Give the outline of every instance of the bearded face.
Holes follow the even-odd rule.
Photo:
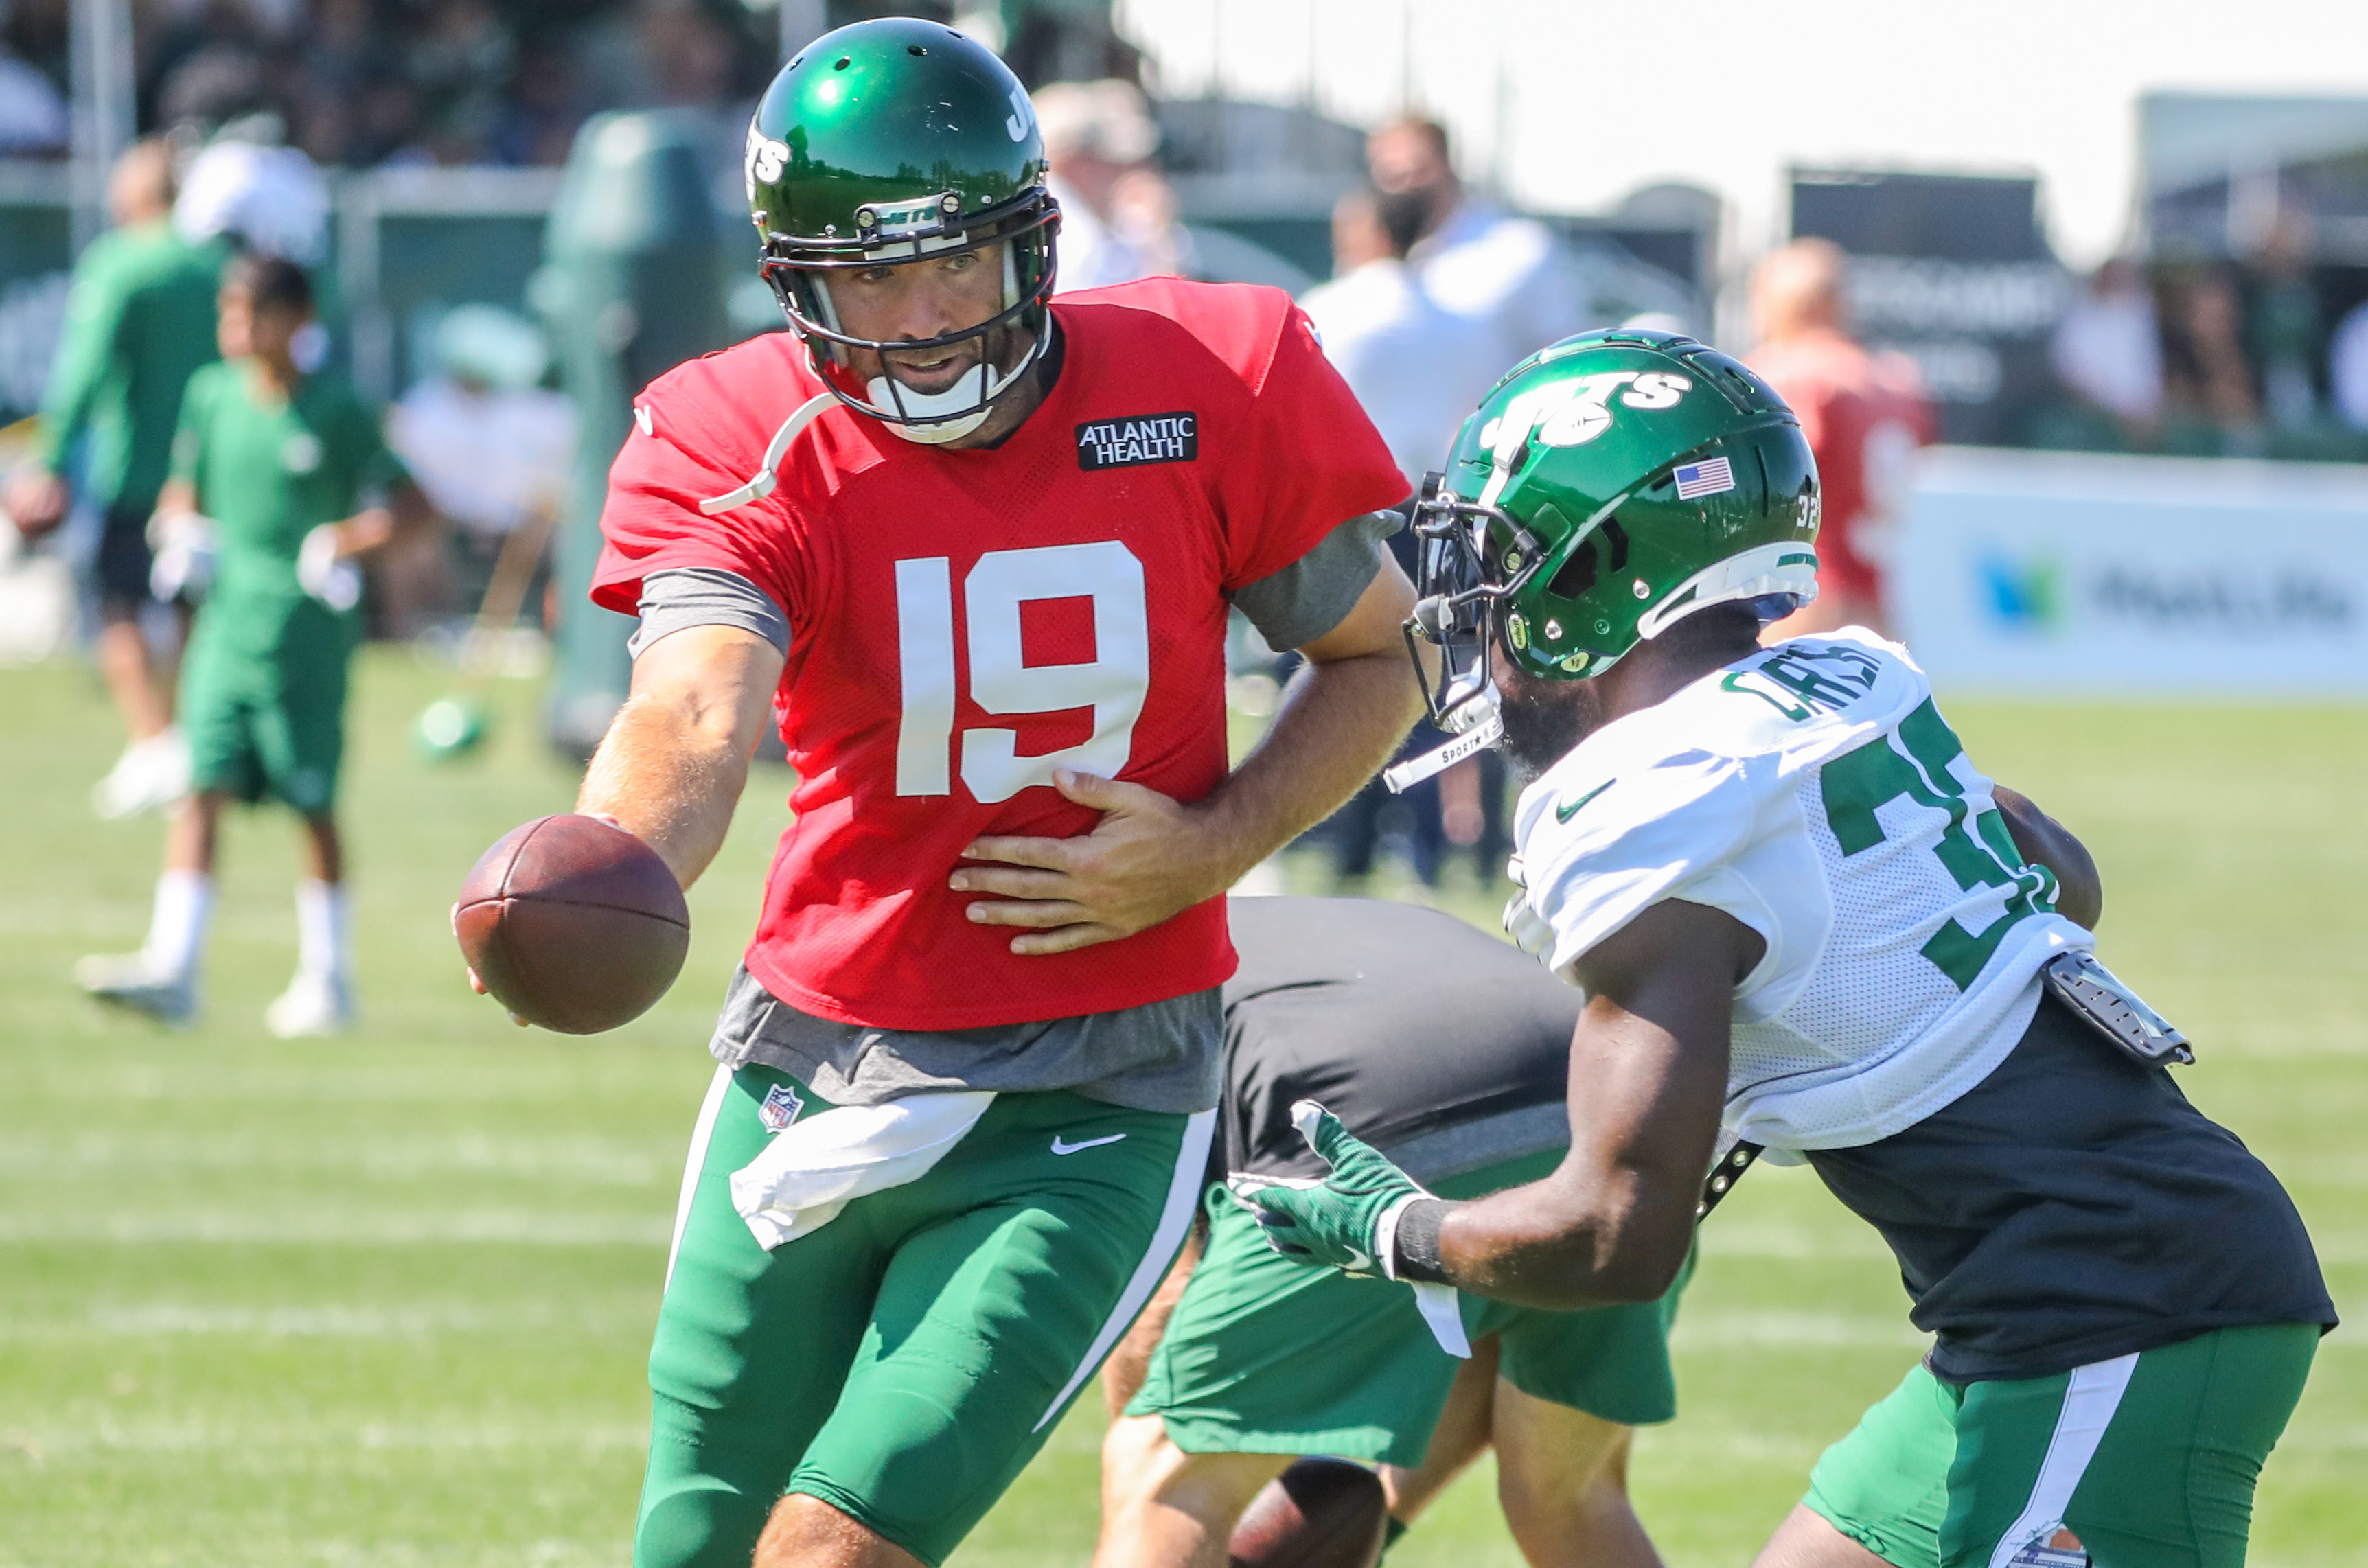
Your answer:
[[[1605,722],[1606,699],[1594,680],[1552,681],[1527,675],[1508,658],[1500,657],[1497,666],[1505,736],[1498,747],[1525,784],[1553,767]]]

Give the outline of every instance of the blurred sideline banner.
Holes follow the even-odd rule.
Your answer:
[[[1888,602],[1908,646],[1941,687],[2015,696],[2368,699],[2368,467],[2070,454],[1941,447],[1924,451],[1898,527]]]

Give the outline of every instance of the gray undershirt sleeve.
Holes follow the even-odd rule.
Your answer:
[[[1383,542],[1403,526],[1404,518],[1396,510],[1383,510],[1354,517],[1335,528],[1298,561],[1238,590],[1233,600],[1270,647],[1279,650],[1297,648],[1320,638],[1342,623],[1381,569]]]
[[[627,643],[629,654],[636,658],[653,643],[672,633],[697,626],[718,625],[735,627],[763,637],[786,656],[791,633],[785,611],[766,592],[743,574],[718,568],[679,568],[654,572],[642,582],[638,608],[641,623]]]

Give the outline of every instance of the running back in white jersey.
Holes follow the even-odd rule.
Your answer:
[[[1508,915],[1517,936],[1558,974],[1654,903],[1673,897],[1722,909],[1763,937],[1767,954],[1736,988],[1725,1130],[1774,1151],[1855,1147],[1894,1134],[1938,1110],[1982,1081],[2016,1045],[2039,1004],[2038,969],[2057,952],[2091,947],[2090,934],[2054,912],[2054,877],[2022,861],[1990,790],[1934,706],[1928,680],[1900,647],[1857,628],[1761,651],[1592,734],[1522,794],[1517,810],[1518,872],[1527,890]]]

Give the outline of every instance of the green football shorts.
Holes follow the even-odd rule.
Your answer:
[[[2321,1330],[2295,1323],[2226,1329],[2047,1378],[1948,1385],[1918,1366],[1817,1462],[1804,1505],[1896,1568],[2239,1568],[2245,1561],[2254,1483],[2302,1392]]]
[[[218,651],[194,638],[180,683],[178,719],[190,745],[193,787],[252,803],[274,796],[302,814],[326,813],[334,802],[341,765],[349,653],[342,639],[320,647],[313,660],[273,659]]]
[[[654,1425],[634,1551],[635,1568],[746,1568],[774,1503],[787,1492],[816,1496],[930,1565],[941,1563],[1019,1472],[1155,1290],[1187,1237],[1214,1118],[1130,1110],[1064,1092],[1004,1094],[928,1175],[851,1201],[830,1224],[767,1253],[733,1207],[728,1179],[793,1119],[830,1108],[802,1083],[769,1068],[719,1069],[694,1132],[668,1277],[650,1360]]]
[[[1461,1362],[1440,1348],[1406,1285],[1298,1264],[1273,1252],[1258,1225],[1221,1187],[1209,1190],[1209,1243],[1149,1363],[1146,1379],[1127,1414],[1159,1415],[1171,1440],[1183,1451],[1329,1455],[1413,1468],[1420,1464]],[[1545,1312],[1459,1295],[1469,1336],[1497,1335],[1500,1376],[1529,1395],[1631,1426],[1668,1421],[1675,1413],[1675,1390],[1667,1341],[1684,1277],[1657,1302],[1572,1312]],[[1562,1157],[1551,1151],[1439,1183],[1442,1197],[1477,1197],[1542,1176]]]

